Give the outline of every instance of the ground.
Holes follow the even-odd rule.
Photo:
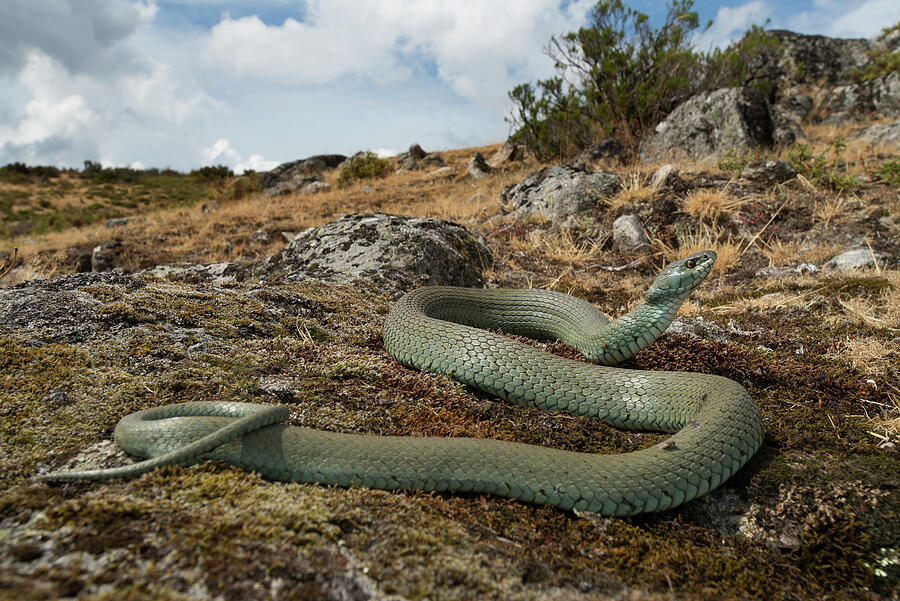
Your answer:
[[[284,243],[279,231],[296,231],[348,212],[371,210],[452,218],[485,235],[498,260],[485,274],[489,286],[544,286],[583,296],[615,317],[638,302],[662,263],[700,244],[719,250],[720,265],[682,310],[679,325],[625,366],[713,373],[733,378],[748,389],[763,414],[766,439],[757,456],[715,492],[672,511],[629,519],[604,518],[486,496],[383,491],[268,482],[232,467],[211,464],[163,469],[131,481],[50,486],[33,477],[74,460],[96,465],[122,461],[109,439],[118,418],[137,409],[174,402],[215,399],[288,404],[293,425],[375,434],[488,437],[590,452],[623,453],[657,443],[662,435],[624,432],[581,418],[513,406],[466,389],[448,378],[403,369],[384,352],[380,328],[395,296],[359,285],[331,286],[314,282],[281,285],[177,283],[145,275],[90,274],[41,284],[19,321],[0,324],[0,550],[0,598],[19,599],[472,599],[889,599],[900,592],[898,463],[900,274],[896,267],[900,189],[889,175],[897,150],[848,147],[832,162],[841,131],[820,127],[809,147],[828,161],[824,176],[810,170],[789,183],[770,185],[738,178],[740,164],[757,157],[732,157],[718,165],[679,165],[681,184],[654,192],[644,184],[655,165],[597,164],[622,175],[627,188],[567,228],[539,220],[503,221],[497,192],[541,165],[525,162],[473,183],[463,176],[470,150],[443,153],[452,176],[412,171],[313,196],[215,198],[216,210],[202,212],[199,198],[175,209],[160,207],[114,232],[125,248],[118,261],[128,270],[174,260],[251,260],[276,252]],[[65,250],[74,243],[97,244],[112,235],[100,224],[0,240],[0,250],[18,245],[30,274],[72,271]],[[816,265],[859,242],[895,261],[867,271],[800,273],[789,269],[806,262]],[[639,213],[653,245],[645,256],[618,253],[607,234],[616,215]],[[577,357],[570,347],[540,344],[550,352]],[[829,175],[858,177],[849,189]],[[633,268],[608,271],[638,258]]]

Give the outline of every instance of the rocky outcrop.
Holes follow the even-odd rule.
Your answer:
[[[648,135],[642,140],[640,154],[643,161],[656,161],[680,157],[700,160],[718,158],[730,150],[738,151],[773,145],[774,123],[766,99],[759,93],[746,88],[724,88],[710,93],[694,96],[678,107]]]
[[[259,173],[259,185],[264,194],[271,196],[290,193],[313,181],[323,181],[321,177],[315,177],[323,172],[335,169],[347,160],[346,156],[338,154],[324,154],[309,157],[305,159],[284,163],[267,172]],[[272,192],[273,188],[279,191]]]
[[[853,140],[860,140],[874,144],[896,146],[900,146],[900,120],[891,122],[876,124],[864,127],[852,133],[849,138]]]
[[[252,269],[254,276],[269,280],[299,281],[313,279],[334,283],[360,282],[367,287],[388,291],[407,290],[419,285],[481,286],[483,282],[481,274],[483,268],[492,264],[494,257],[484,241],[459,225],[439,219],[404,217],[386,214],[355,214],[302,232],[280,253],[261,261]]]
[[[871,117],[900,117],[900,76],[896,72],[872,79],[872,80],[835,87],[820,93],[821,98],[818,103],[819,112],[825,116],[824,121],[837,123],[849,120]]]
[[[397,156],[396,160],[398,168],[409,170],[415,170],[430,167],[443,167],[444,161],[439,153],[426,153],[419,144],[414,143],[410,146],[408,151]]]
[[[864,39],[846,39],[832,38],[819,35],[807,35],[784,30],[773,30],[766,33],[784,48],[777,63],[770,73],[771,79],[792,83],[813,83],[819,85],[836,85],[850,81],[852,72],[867,64],[875,42]]]
[[[479,180],[483,178],[491,172],[491,168],[486,161],[482,154],[478,151],[470,160],[467,167],[467,176],[471,179]]]
[[[797,177],[797,171],[791,164],[786,161],[780,160],[766,160],[750,163],[742,170],[741,175],[744,178],[763,182],[769,184],[781,183]]]
[[[560,224],[571,216],[590,214],[600,199],[617,191],[620,186],[619,178],[614,174],[600,171],[592,172],[583,171],[569,166],[552,166],[532,172],[527,177],[517,184],[503,188],[500,193],[501,206],[513,218],[519,219],[530,216],[548,218]]]
[[[513,162],[520,160],[524,157],[525,151],[523,146],[509,142],[505,142],[503,146],[494,153],[486,162],[489,167],[493,169],[500,168]]]
[[[305,194],[312,194],[330,189],[331,185],[327,182],[322,174],[318,173],[308,176],[297,175],[290,179],[281,181],[270,187],[262,191],[263,195],[269,197],[298,193]]]

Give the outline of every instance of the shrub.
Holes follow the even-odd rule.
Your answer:
[[[190,175],[199,179],[208,180],[214,180],[225,179],[233,176],[234,174],[232,170],[226,166],[222,165],[215,166],[205,166],[199,169],[191,170]]]
[[[759,27],[752,27],[739,42],[726,51],[717,50],[707,54],[695,52],[691,46],[691,35],[701,27],[696,12],[691,11],[693,0],[672,0],[665,22],[658,30],[652,28],[646,15],[625,6],[621,0],[600,0],[591,10],[588,26],[560,37],[552,37],[546,52],[554,61],[558,76],[516,86],[508,95],[513,105],[507,120],[514,129],[512,140],[526,145],[541,159],[569,157],[603,135],[614,135],[627,146],[634,147],[645,131],[654,126],[682,102],[694,94],[730,85],[744,85],[772,94],[771,55],[780,51],[778,44]]]
[[[357,180],[370,179],[383,177],[388,174],[391,168],[391,162],[387,159],[377,157],[374,153],[368,151],[355,156],[343,164],[340,169],[337,180],[337,186],[342,187],[348,186],[353,182]]]
[[[788,159],[797,171],[804,176],[822,186],[840,192],[851,190],[857,186],[857,180],[853,175],[846,173],[845,165],[841,157],[846,145],[841,138],[836,138],[832,144],[833,156],[830,162],[824,154],[814,154],[807,145],[798,142],[788,155]]]
[[[855,69],[850,73],[850,77],[856,81],[863,82],[871,80],[881,76],[900,71],[900,48],[896,48],[893,52],[889,51],[887,45],[885,45],[870,51],[870,60],[862,67]],[[882,32],[877,39],[881,41],[885,40],[887,37],[900,29],[900,21],[891,27],[884,28]]]

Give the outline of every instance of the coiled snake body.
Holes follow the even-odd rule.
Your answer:
[[[238,403],[199,402],[157,407],[126,416],[116,427],[115,441],[130,453],[154,459],[108,470],[50,473],[45,480],[103,479],[133,476],[163,465],[196,463],[208,459],[223,460],[271,479],[391,489],[485,492],[535,503],[621,516],[669,509],[717,487],[742,466],[759,448],[763,435],[760,414],[744,388],[728,378],[694,373],[637,371],[588,364],[559,357],[486,330],[493,329],[543,339],[559,339],[574,346],[593,361],[607,365],[628,359],[662,334],[691,290],[708,274],[716,257],[712,251],[704,251],[668,265],[654,281],[643,304],[611,324],[592,304],[564,294],[541,290],[491,290],[427,287],[412,291],[395,304],[384,326],[384,347],[398,361],[413,368],[447,374],[466,384],[516,403],[595,417],[622,428],[676,432],[671,438],[650,448],[618,455],[580,453],[494,440],[379,436],[334,433],[279,424],[290,415],[287,408]]]

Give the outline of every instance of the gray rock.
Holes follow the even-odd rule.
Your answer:
[[[122,244],[118,241],[108,241],[94,247],[91,256],[91,271],[96,272],[103,272],[113,270]]]
[[[679,171],[677,167],[671,163],[662,166],[654,172],[650,179],[649,185],[655,189],[659,189],[665,186],[678,177]]]
[[[744,178],[754,180],[759,180],[769,184],[785,182],[796,177],[797,173],[796,169],[788,162],[781,160],[766,160],[751,163],[746,166],[740,174]]]
[[[774,80],[785,80],[794,83],[803,83],[835,85],[849,81],[853,71],[867,64],[870,60],[870,52],[874,47],[874,42],[864,39],[841,39],[815,35],[808,35],[782,30],[773,30],[766,33],[778,41],[784,50],[779,56],[775,72],[770,73]]]
[[[499,149],[486,161],[489,167],[496,169],[515,161],[520,160],[524,155],[524,147],[510,142],[507,142]]]
[[[120,218],[111,218],[105,220],[105,226],[109,229],[113,229],[117,228],[122,227],[135,220],[135,218],[129,217],[122,217]]]
[[[430,167],[443,167],[445,163],[444,160],[440,154],[435,152],[427,155],[419,162],[419,167],[423,168]]]
[[[896,146],[900,145],[900,119],[896,121],[871,125],[857,130],[850,135],[848,139],[855,140],[860,140],[876,144],[891,146]]]
[[[438,219],[404,217],[385,214],[357,214],[348,216],[301,233],[280,253],[259,262],[253,269],[254,274],[267,280],[301,281],[308,278],[337,283],[347,283],[357,280],[381,290],[405,290],[421,285],[479,286],[483,284],[481,269],[493,263],[492,253],[483,240],[459,225]]]
[[[580,156],[583,160],[588,162],[602,159],[621,158],[624,152],[624,148],[620,142],[614,137],[608,137],[595,142],[583,151]]]
[[[849,270],[858,269],[875,266],[876,262],[882,267],[885,263],[885,258],[883,254],[875,252],[875,253],[866,248],[847,251],[832,258],[823,265],[826,270]]]
[[[289,182],[322,173],[322,172],[335,169],[347,160],[346,156],[338,154],[314,155],[305,159],[284,163],[267,172],[259,173],[259,187],[264,192],[284,182]],[[272,196],[277,194],[269,194]]]
[[[841,123],[845,121],[865,119],[872,115],[876,115],[880,117],[900,117],[900,73],[891,73],[865,82],[850,84],[836,87],[825,91],[819,103],[819,112],[827,116],[825,121],[831,123]]]
[[[312,175],[303,175],[299,173],[289,178],[286,177],[269,187],[263,190],[263,195],[267,197],[272,197],[297,193],[314,193],[329,188],[331,185],[324,181],[324,177],[320,172]]]
[[[221,263],[204,264],[180,263],[156,266],[137,273],[175,281],[191,283],[201,283],[222,284],[243,281],[248,278],[248,266],[235,262],[219,262]]]
[[[414,143],[410,146],[408,151],[397,156],[397,163],[400,168],[410,170],[418,169],[421,167],[420,162],[428,156],[429,156],[422,148],[419,144]]]
[[[476,153],[469,161],[467,169],[467,176],[472,179],[478,180],[483,178],[491,172],[491,167],[489,166],[481,153]]]
[[[265,229],[259,229],[254,232],[253,237],[252,235],[253,240],[265,243],[269,242],[271,238],[269,234]]]
[[[639,216],[632,214],[619,216],[613,223],[613,239],[616,246],[621,252],[629,252],[648,247],[650,241],[643,228]]]
[[[545,217],[557,222],[562,222],[570,216],[578,216],[592,213],[599,199],[616,192],[620,188],[619,178],[614,174],[600,171],[594,172],[585,172],[569,166],[552,166],[532,172],[517,184],[503,188],[500,193],[501,205],[512,212],[512,217],[521,218],[532,216]]]
[[[692,159],[705,159],[718,158],[730,150],[735,151],[771,146],[774,141],[774,124],[768,103],[760,93],[746,88],[723,88],[710,93],[694,96],[679,106],[663,121],[641,141],[641,159],[648,162],[683,156]]]

